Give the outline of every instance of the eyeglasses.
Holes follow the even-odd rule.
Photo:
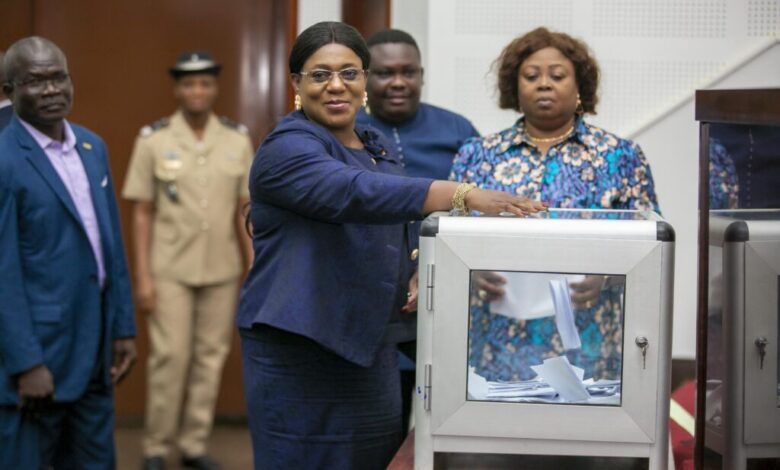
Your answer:
[[[69,74],[65,73],[60,73],[45,77],[34,77],[18,82],[14,82],[15,86],[24,87],[33,92],[39,92],[44,91],[49,83],[50,83],[57,89],[64,87],[68,82],[70,78]]]
[[[352,83],[358,81],[361,77],[365,77],[366,71],[355,68],[346,68],[338,71],[334,71],[322,69],[315,69],[308,72],[300,72],[297,74],[305,77],[315,84],[325,84],[330,82],[336,73],[344,83]]]

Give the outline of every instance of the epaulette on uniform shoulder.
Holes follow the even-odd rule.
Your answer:
[[[166,127],[170,124],[170,120],[167,116],[158,120],[151,124],[142,127],[140,131],[140,135],[145,137],[150,135],[154,132],[158,130],[162,129]]]
[[[227,127],[237,131],[243,134],[248,134],[248,128],[244,125],[234,121],[224,116],[218,118],[222,124]]]

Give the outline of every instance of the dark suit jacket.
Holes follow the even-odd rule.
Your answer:
[[[258,149],[250,174],[251,215],[255,261],[242,290],[238,314],[238,327],[248,329],[257,324],[266,324],[310,338],[349,361],[366,366],[371,364],[384,337],[391,314],[398,307],[398,298],[405,298],[409,255],[403,249],[414,245],[414,240],[403,240],[410,232],[404,222],[422,218],[422,208],[431,179],[402,177],[403,169],[389,142],[374,129],[362,125],[356,129],[368,153],[348,149],[324,128],[308,120],[302,112],[294,112],[283,119]]]
[[[131,293],[113,185],[111,179],[105,144],[97,135],[79,126],[71,125],[77,140],[77,147],[89,181],[103,248],[106,280],[102,291],[98,281],[96,262],[85,230],[69,193],[43,151],[14,116],[9,125],[0,135],[0,404],[14,404],[18,401],[16,375],[38,364],[44,363],[54,375],[56,401],[75,401],[83,392],[100,360],[105,365],[104,378],[108,382],[112,339],[135,336]]]
[[[13,106],[6,106],[1,108],[0,109],[0,131],[7,126],[10,121],[13,114]]]

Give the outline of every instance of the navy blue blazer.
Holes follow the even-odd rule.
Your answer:
[[[432,179],[404,177],[402,167],[386,138],[370,127],[358,125],[356,131],[366,147],[367,153],[346,148],[328,131],[298,111],[286,116],[263,142],[254,160],[249,178],[255,259],[241,292],[238,313],[238,327],[248,329],[257,324],[265,324],[310,338],[349,361],[365,366],[370,365],[383,340],[391,313],[406,290],[408,253],[400,251],[413,243],[403,238],[407,232],[405,222],[422,219],[422,208]]]
[[[0,109],[0,132],[7,126],[10,121],[13,114],[13,106],[6,106],[1,108]]]
[[[71,125],[77,140],[77,148],[88,178],[100,232],[106,272],[105,284],[102,291],[98,281],[96,261],[85,230],[70,195],[43,151],[14,116],[10,124],[0,135],[0,404],[14,404],[18,401],[16,375],[38,364],[45,364],[54,375],[55,401],[72,401],[82,395],[99,361],[105,366],[104,377],[108,384],[112,339],[135,336],[132,298],[115,197],[105,144],[97,135],[79,126]]]

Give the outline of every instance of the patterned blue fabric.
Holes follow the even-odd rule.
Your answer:
[[[521,117],[512,127],[488,136],[468,140],[461,148],[454,161],[450,180],[472,182],[483,188],[500,190],[547,202],[552,208],[583,208],[659,210],[650,168],[638,145],[578,119],[573,133],[565,140],[553,146],[543,156],[528,137]],[[526,380],[536,375],[529,366],[538,364],[547,358],[566,354],[571,362],[585,370],[585,378],[620,378],[622,351],[622,300],[624,286],[617,284],[606,287],[590,309],[575,309],[575,320],[583,345],[579,350],[565,352],[552,317],[523,321],[490,312],[489,304],[475,299],[471,308],[470,327],[469,364],[475,367],[477,373],[489,380]]]
[[[509,191],[532,199],[546,201],[551,207],[566,208],[642,209],[658,210],[658,206],[649,165],[637,144],[579,120],[572,135],[564,141],[550,148],[547,155],[542,156],[524,131],[524,120],[520,119],[515,125],[498,133],[466,141],[456,156],[450,178],[456,181],[475,182],[479,187]]]
[[[709,181],[710,209],[735,209],[739,207],[739,188],[737,172],[734,162],[726,149],[717,139],[710,138],[709,165],[710,172]]]

